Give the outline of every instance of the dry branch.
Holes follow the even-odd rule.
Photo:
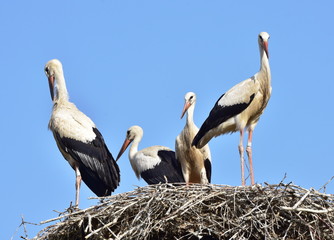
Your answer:
[[[319,193],[313,189],[308,190],[295,185],[281,183],[276,185],[267,185],[263,186],[257,185],[250,187],[234,187],[223,185],[193,185],[189,186],[166,184],[152,185],[139,188],[133,191],[112,196],[101,199],[101,203],[95,206],[48,220],[41,223],[62,220],[45,228],[34,238],[39,240],[87,239],[178,239],[272,239],[334,239],[334,196],[330,194]]]

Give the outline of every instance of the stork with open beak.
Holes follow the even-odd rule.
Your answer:
[[[185,96],[185,102],[183,110],[181,116],[182,119],[186,112],[187,114],[186,123],[184,128],[181,133],[177,137],[175,143],[175,150],[177,159],[180,161],[184,178],[187,184],[192,183],[197,183],[206,184],[211,182],[211,156],[210,149],[207,143],[203,148],[199,149],[191,145],[193,140],[199,129],[195,124],[193,120],[194,111],[196,102],[196,94],[192,92],[188,92]]]
[[[45,67],[45,72],[47,76],[49,83],[51,98],[53,102],[53,108],[51,118],[49,122],[49,128],[52,132],[56,141],[58,147],[63,156],[74,170],[76,175],[76,181],[75,185],[76,189],[75,206],[78,207],[79,203],[79,199],[81,180],[99,197],[109,195],[118,187],[120,180],[120,172],[117,164],[107,147],[101,134],[91,119],[81,112],[77,108],[74,104],[70,102],[66,86],[61,61],[54,59],[48,62]]]
[[[261,32],[258,36],[258,41],[260,53],[260,70],[252,77],[241,82],[233,87],[219,98],[211,111],[208,117],[202,125],[199,131],[195,137],[192,144],[198,148],[202,148],[204,146],[214,137],[224,134],[239,131],[240,133],[240,140],[238,148],[240,156],[242,185],[245,185],[244,164],[244,154],[243,137],[246,127],[248,131],[248,136],[246,152],[247,152],[249,163],[249,169],[252,186],[255,183],[254,178],[252,151],[252,138],[254,129],[259,120],[261,115],[266,107],[271,95],[271,76],[269,62],[268,42],[270,35],[266,32]]]
[[[175,156],[175,152],[168,148],[163,146],[152,146],[138,151],[138,146],[143,136],[143,131],[141,127],[137,126],[131,126],[127,131],[125,140],[120,150],[116,160],[117,161],[121,156],[130,144],[131,142],[132,144],[129,151],[129,159],[134,172],[138,179],[142,178],[149,184],[167,183],[172,183],[185,182],[182,174],[181,167]]]

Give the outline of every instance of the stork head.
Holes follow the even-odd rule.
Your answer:
[[[181,118],[182,119],[185,114],[191,105],[192,107],[193,103],[194,105],[196,101],[196,94],[192,92],[188,92],[188,94],[187,92],[184,98],[185,98],[185,103],[182,111]]]
[[[141,127],[136,125],[131,127],[130,127],[127,131],[125,140],[117,156],[116,161],[118,160],[130,144],[135,138],[138,142],[139,141],[142,139],[143,135],[143,131]]]
[[[259,47],[260,45],[260,50],[263,50],[266,54],[267,58],[269,59],[268,45],[268,41],[270,37],[270,35],[266,32],[261,32],[258,37]]]
[[[56,91],[57,80],[58,76],[62,76],[63,74],[62,65],[60,61],[56,59],[54,59],[47,62],[44,69],[46,75],[48,79],[51,97],[51,98],[54,102],[55,99]]]

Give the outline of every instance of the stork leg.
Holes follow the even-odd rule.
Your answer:
[[[242,186],[245,186],[244,168],[244,154],[243,139],[244,129],[243,129],[241,130],[240,131],[240,139],[238,147],[240,156],[241,172],[241,176]]]
[[[79,205],[79,201],[80,191],[81,181],[82,179],[81,174],[78,167],[75,167],[76,181],[75,188],[76,186],[76,194],[75,207],[78,207]]]
[[[253,185],[255,184],[254,177],[253,165],[252,156],[252,139],[253,129],[249,129],[248,140],[247,142],[247,146],[246,150],[248,158],[250,171],[251,183]]]

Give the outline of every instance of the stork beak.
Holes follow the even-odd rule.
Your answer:
[[[127,148],[132,141],[133,140],[130,140],[126,138],[117,156],[116,161],[118,161],[118,160]]]
[[[182,111],[181,118],[182,119],[184,115],[190,106],[191,104],[187,101],[186,103],[185,101],[184,107]]]
[[[48,78],[50,92],[52,101],[54,100],[54,76],[52,75],[51,74]]]
[[[268,45],[268,42],[266,41],[263,42],[263,47],[268,59],[269,59]]]

